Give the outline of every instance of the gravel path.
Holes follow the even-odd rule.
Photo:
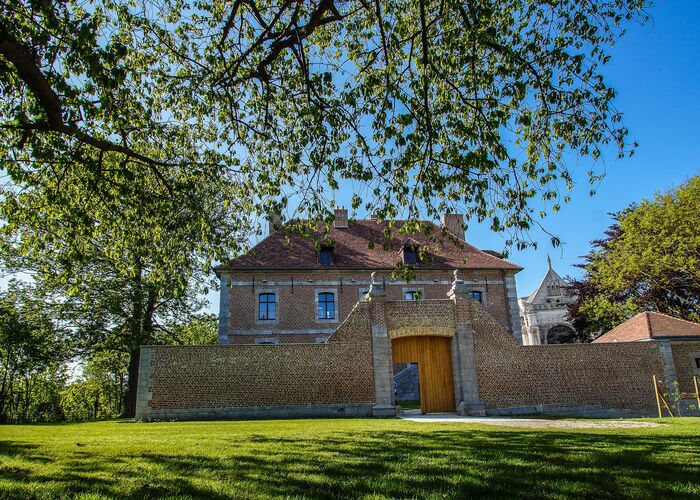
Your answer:
[[[653,422],[626,420],[614,420],[610,419],[600,420],[574,420],[562,419],[554,420],[538,418],[512,418],[490,417],[462,417],[452,414],[429,414],[423,415],[409,414],[400,418],[413,422],[434,423],[465,423],[527,428],[596,429],[623,428],[645,428],[662,427],[666,425]]]

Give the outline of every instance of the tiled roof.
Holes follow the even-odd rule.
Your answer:
[[[643,312],[638,314],[599,337],[594,342],[602,343],[609,342],[625,342],[651,340],[666,338],[675,338],[690,337],[700,339],[700,324],[677,318],[656,312]]]
[[[216,271],[227,270],[262,270],[269,269],[298,270],[329,269],[354,270],[393,269],[401,260],[401,248],[406,243],[426,245],[429,257],[420,263],[419,269],[501,269],[518,271],[523,268],[482,251],[467,243],[458,244],[447,236],[443,236],[441,228],[432,222],[432,231],[437,240],[433,242],[426,236],[413,234],[400,235],[397,230],[401,223],[397,223],[388,250],[383,249],[384,237],[382,230],[384,226],[374,220],[358,220],[350,223],[349,228],[331,228],[328,237],[335,242],[333,253],[335,262],[329,267],[319,264],[313,238],[296,233],[290,233],[282,229],[274,232],[244,255],[218,267]],[[372,242],[374,248],[369,248]]]

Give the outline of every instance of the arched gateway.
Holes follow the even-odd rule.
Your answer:
[[[468,298],[469,289],[455,271],[453,286],[448,295],[452,300],[385,301],[382,284],[373,276],[369,294],[371,308],[375,377],[377,396],[376,412],[395,406],[394,392],[391,388],[394,381],[393,366],[409,363],[418,365],[418,372],[421,409],[422,413],[458,411],[463,414],[484,415],[484,404],[478,396],[473,338],[469,309],[478,305]]]

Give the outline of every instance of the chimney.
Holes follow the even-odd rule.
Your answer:
[[[344,229],[349,227],[348,220],[348,210],[342,207],[336,207],[334,213],[334,228],[340,228]]]
[[[278,230],[282,228],[284,221],[283,217],[278,213],[270,213],[267,218],[268,220],[268,235],[269,235]]]
[[[464,218],[463,214],[458,214],[446,213],[441,220],[443,226],[451,233],[455,236],[465,241],[466,241],[464,223]]]

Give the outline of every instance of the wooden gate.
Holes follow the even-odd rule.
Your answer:
[[[452,366],[451,359],[451,338],[435,336],[414,336],[392,339],[392,355],[393,363],[418,363],[421,411],[423,413],[455,411],[455,405]]]

